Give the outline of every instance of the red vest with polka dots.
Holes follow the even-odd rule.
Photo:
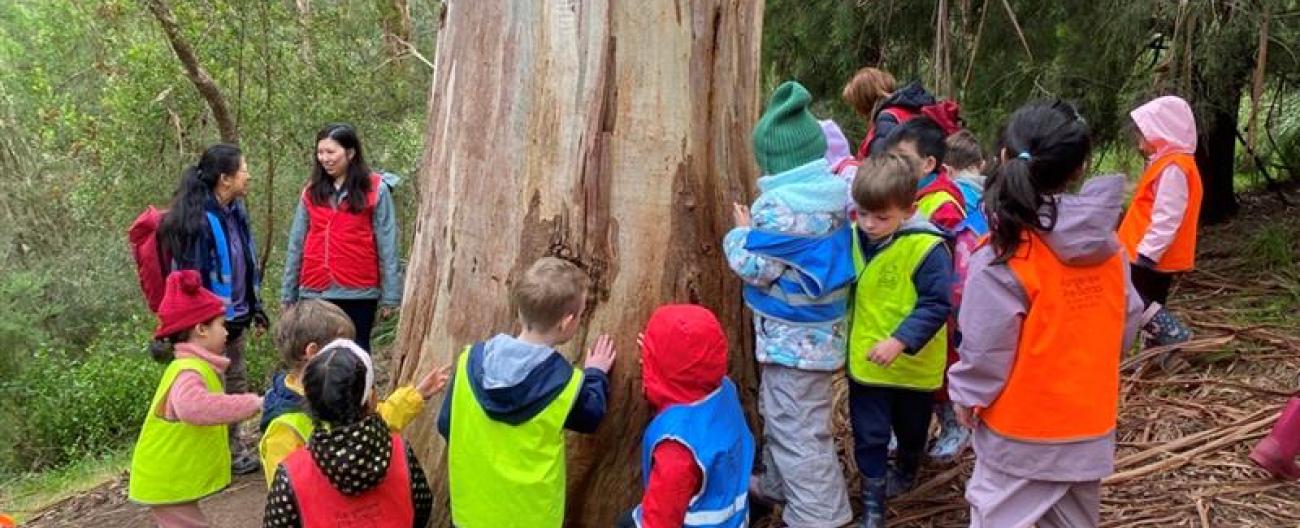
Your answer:
[[[379,485],[355,496],[345,495],[333,487],[327,477],[317,466],[306,448],[300,448],[286,458],[283,464],[294,492],[303,528],[329,528],[343,526],[373,528],[409,528],[414,522],[414,510],[406,452],[403,442],[397,434],[392,434],[392,454],[386,475]]]

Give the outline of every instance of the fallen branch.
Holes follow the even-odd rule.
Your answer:
[[[1252,422],[1233,428],[1233,432],[1214,441],[1206,443],[1194,449],[1180,453],[1170,453],[1175,455],[1164,460],[1112,475],[1103,481],[1103,485],[1111,486],[1137,479],[1156,472],[1175,469],[1189,463],[1197,456],[1243,440],[1256,432],[1271,425],[1277,418],[1270,413],[1270,415]]]

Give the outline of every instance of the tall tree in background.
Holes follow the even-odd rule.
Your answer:
[[[757,385],[738,281],[729,273],[719,244],[731,222],[729,204],[749,198],[755,179],[748,134],[758,114],[759,45],[763,3],[750,0],[646,1],[449,2],[439,37],[419,188],[421,202],[397,341],[399,382],[453,360],[469,342],[518,329],[508,298],[509,287],[536,258],[552,254],[579,264],[592,278],[587,312],[576,340],[562,351],[574,361],[599,332],[614,335],[621,355],[612,373],[608,413],[597,435],[570,437],[568,526],[606,526],[638,500],[641,432],[649,416],[641,391],[635,338],[654,307],[665,302],[697,302],[712,308],[729,331],[732,376],[749,402]],[[444,443],[427,421],[408,430],[430,476],[445,475]],[[438,497],[447,498],[447,483],[435,476]],[[438,507],[439,525],[447,525],[448,510]]]
[[[840,89],[855,69],[864,66],[883,67],[901,80],[921,79],[942,96],[959,99],[968,125],[988,141],[1006,117],[1028,99],[1058,97],[1078,102],[1099,140],[1118,149],[1130,149],[1128,110],[1155,95],[1174,94],[1187,98],[1196,108],[1201,137],[1198,159],[1206,189],[1203,220],[1209,223],[1225,220],[1237,210],[1233,187],[1241,101],[1252,81],[1251,72],[1260,72],[1254,86],[1273,85],[1272,94],[1259,89],[1249,91],[1270,99],[1273,107],[1294,105],[1300,82],[1300,66],[1294,44],[1300,40],[1300,2],[1293,0],[1132,1],[1056,2],[996,0],[936,0],[929,2],[852,2],[837,0],[769,0],[764,38],[765,71],[775,79],[798,78],[817,96],[822,114],[836,118],[851,136],[862,137],[865,125],[839,101]],[[1265,112],[1260,151],[1288,167],[1300,162],[1300,126],[1284,112]],[[1259,54],[1260,43],[1272,43],[1278,51]]]

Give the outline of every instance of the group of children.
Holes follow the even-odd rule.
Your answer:
[[[1033,102],[1014,112],[1003,129],[989,178],[978,139],[958,126],[954,105],[937,102],[915,84],[896,91],[888,74],[868,68],[854,77],[844,95],[870,119],[871,129],[855,156],[835,123],[819,122],[809,110],[811,95],[794,81],[778,87],[752,134],[761,194],[751,206],[734,205],[735,228],[723,240],[728,265],[744,282],[744,301],[752,310],[761,380],[757,404],[764,425],[761,454],[746,423],[737,389],[727,376],[727,335],[710,310],[693,304],[656,308],[638,339],[644,395],[655,414],[642,436],[642,500],[617,521],[619,526],[746,526],[751,502],[781,506],[786,526],[844,526],[854,518],[831,430],[834,379],[847,374],[854,461],[862,479],[862,527],[883,527],[887,500],[913,488],[924,457],[947,463],[973,443],[977,462],[966,492],[973,526],[1097,526],[1101,480],[1113,471],[1121,357],[1143,329],[1153,345],[1187,340],[1188,331],[1163,307],[1173,277],[1192,268],[1201,185],[1192,157],[1195,135],[1189,106],[1176,97],[1162,97],[1132,112],[1149,165],[1121,223],[1126,180],[1120,174],[1084,179],[1092,146],[1086,122],[1068,102]],[[615,348],[609,336],[598,337],[579,370],[555,349],[573,338],[586,307],[587,277],[573,262],[547,257],[534,262],[511,287],[521,331],[467,346],[450,368],[436,369],[380,402],[374,390],[374,366],[345,313],[326,301],[302,301],[283,314],[275,340],[287,368],[266,395],[222,394],[224,307],[191,270],[169,275],[156,336],[173,344],[173,356],[155,393],[133,457],[129,497],[150,507],[160,527],[207,526],[197,502],[230,482],[227,427],[262,411],[260,452],[269,488],[265,526],[424,526],[432,512],[432,494],[422,468],[398,432],[422,411],[425,401],[447,388],[435,427],[446,440],[452,524],[459,527],[562,526],[565,512],[565,432],[594,433],[604,417]],[[1277,433],[1260,459],[1286,476],[1294,467],[1295,446]],[[933,416],[938,416],[940,435],[929,438]]]
[[[1175,275],[1192,269],[1201,191],[1193,154],[1196,136],[1191,108],[1178,97],[1160,97],[1132,112],[1139,145],[1150,161],[1124,218],[1124,176],[1084,177],[1092,146],[1086,122],[1072,105],[1058,100],[1022,106],[1005,124],[995,150],[995,168],[987,179],[980,141],[960,126],[955,103],[936,100],[915,82],[898,89],[889,73],[865,67],[845,86],[844,99],[868,121],[868,133],[854,156],[836,123],[817,120],[809,110],[811,95],[795,81],[778,86],[753,133],[761,193],[751,208],[735,205],[736,226],[723,241],[730,267],[745,283],[745,301],[754,313],[757,358],[761,365],[759,411],[764,420],[762,468],[751,482],[750,500],[783,506],[783,521],[790,526],[841,526],[850,521],[849,501],[831,439],[832,381],[846,364],[854,460],[862,479],[862,527],[884,527],[887,500],[912,488],[926,451],[938,463],[951,461],[971,442],[978,462],[966,492],[973,526],[1097,526],[1100,480],[1113,471],[1121,357],[1143,332],[1150,346],[1185,342],[1191,334],[1164,306]],[[930,440],[931,417],[938,417],[939,435]]]

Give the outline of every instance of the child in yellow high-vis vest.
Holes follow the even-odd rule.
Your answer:
[[[271,484],[277,466],[292,452],[306,444],[313,429],[312,421],[303,408],[304,396],[302,377],[307,363],[328,343],[336,339],[354,339],[355,328],[347,314],[333,303],[318,299],[305,299],[295,304],[282,315],[275,338],[277,348],[289,371],[277,374],[264,400],[261,422],[262,437],[258,446],[267,483]],[[426,401],[445,386],[450,369],[431,369],[417,384],[400,387],[377,405],[377,413],[392,431],[400,431],[420,414]]]
[[[227,438],[228,424],[235,424],[256,414],[262,398],[250,393],[224,394],[222,375],[231,362],[223,354],[227,335],[224,318],[226,311],[223,300],[202,287],[198,273],[192,270],[175,271],[167,278],[166,291],[158,311],[159,323],[154,338],[172,344],[174,357],[166,368],[152,399],[132,456],[128,495],[132,501],[149,507],[157,525],[166,528],[204,527],[209,525],[197,502],[229,485],[231,453]]]
[[[609,337],[602,334],[587,355],[584,369],[575,368],[554,347],[573,339],[586,306],[587,278],[583,271],[568,261],[546,256],[529,267],[510,290],[522,329],[517,336],[501,334],[467,348],[459,357],[436,426],[447,441],[447,462],[453,524],[459,528],[490,528],[508,526],[558,528],[564,524],[566,482],[565,429],[590,434],[600,425],[606,410],[608,375],[617,354]]]
[[[913,487],[927,440],[935,390],[941,387],[947,356],[947,335],[944,327],[950,314],[951,258],[941,230],[917,214],[918,161],[907,155],[887,153],[867,159],[854,182],[853,197],[858,209],[853,240],[853,257],[857,280],[850,312],[852,318],[848,354],[850,422],[853,430],[855,460],[862,475],[863,528],[885,527],[885,500]],[[892,432],[898,439],[898,453],[893,467],[888,464],[888,445]]]

